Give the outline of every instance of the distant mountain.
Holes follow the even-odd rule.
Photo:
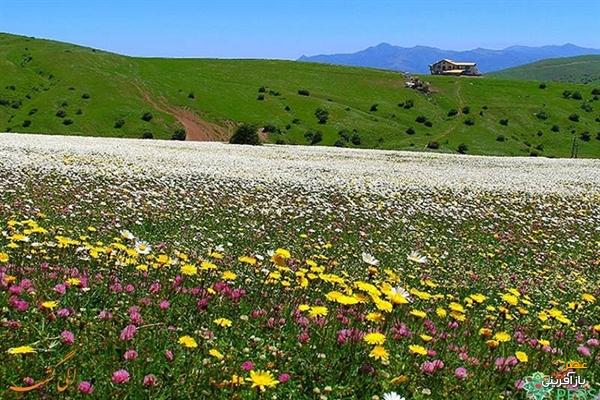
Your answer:
[[[482,72],[492,72],[549,58],[571,57],[581,55],[600,54],[600,49],[583,48],[572,44],[544,46],[540,47],[513,46],[500,50],[495,50],[479,48],[465,51],[444,50],[432,47],[418,46],[409,48],[394,46],[385,42],[358,52],[349,54],[341,54],[306,56],[299,57],[299,61],[356,66],[369,67],[419,73],[429,73],[428,65],[441,59],[446,58],[458,61],[475,61]]]
[[[546,81],[558,81],[578,83],[600,83],[600,55],[587,55],[583,56],[549,59],[536,62],[495,72],[493,75],[504,78]]]

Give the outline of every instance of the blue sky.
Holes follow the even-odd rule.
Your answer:
[[[193,0],[168,1],[146,0],[60,1],[0,0],[0,31],[72,42],[129,55],[191,57],[243,57],[295,59],[303,54],[312,55],[321,53],[352,52],[383,42],[403,46],[426,45],[449,49],[462,50],[479,47],[501,48],[516,44],[525,45],[563,44],[569,42],[582,46],[600,48],[598,21],[600,17],[600,0],[478,0],[474,1],[350,0],[217,0],[213,1]]]

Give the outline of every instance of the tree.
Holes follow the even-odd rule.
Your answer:
[[[378,111],[378,104],[373,104],[372,106],[371,104],[370,110],[371,112],[375,112]]]
[[[231,144],[257,145],[261,144],[258,134],[256,125],[247,124],[243,124],[238,127],[230,139]]]
[[[178,140],[182,141],[186,139],[186,134],[185,129],[181,128],[177,128],[174,132],[171,137],[172,140]]]
[[[318,123],[321,124],[325,124],[327,121],[329,117],[329,112],[326,110],[321,108],[317,108],[314,114],[318,120]]]
[[[141,118],[141,119],[147,122],[151,121],[153,119],[153,115],[149,112],[145,112]]]
[[[319,131],[307,131],[304,136],[309,143],[309,144],[313,145],[322,141],[322,133]]]
[[[462,143],[458,145],[457,151],[461,154],[466,154],[468,150],[468,146],[466,144]]]
[[[310,96],[310,92],[306,89],[299,89],[298,92],[299,95],[308,96]]]
[[[574,113],[569,116],[569,120],[573,121],[574,122],[579,122],[579,115],[575,113]]]
[[[507,120],[509,119],[503,118],[501,119],[500,119],[499,123],[504,126],[507,126],[509,121]]]

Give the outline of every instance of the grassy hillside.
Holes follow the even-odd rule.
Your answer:
[[[553,82],[541,90],[535,82],[480,78],[426,77],[436,91],[430,96],[404,87],[405,76],[394,72],[286,61],[132,58],[63,43],[4,34],[0,36],[0,130],[123,137],[141,137],[144,132],[150,132],[156,138],[168,138],[183,123],[193,135],[219,139],[226,138],[240,121],[271,127],[275,132],[268,135],[268,141],[296,144],[307,144],[307,132],[321,131],[323,140],[318,144],[422,150],[438,146],[433,151],[455,152],[462,143],[470,154],[569,156],[575,137],[580,157],[600,157],[600,103],[595,101],[589,86]],[[328,110],[329,118],[325,124],[319,124],[314,112],[318,108]],[[581,92],[582,99],[564,98],[564,90]],[[398,106],[410,100],[415,105],[410,108]],[[571,113],[579,116],[579,122],[568,120]],[[152,113],[151,121],[143,121],[142,115]],[[298,94],[299,89],[307,89],[309,96]],[[459,110],[457,115],[447,116],[451,109]],[[424,117],[428,123],[415,122],[418,117]],[[506,125],[499,124],[501,119],[507,119]],[[465,107],[469,108],[468,114],[461,111]],[[559,132],[551,131],[555,124]]]
[[[491,74],[500,78],[549,81],[559,81],[575,83],[599,83],[600,87],[600,55],[588,55],[575,57],[551,59],[541,61],[496,72]]]

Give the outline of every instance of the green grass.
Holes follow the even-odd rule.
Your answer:
[[[575,83],[595,83],[600,87],[600,55],[588,55],[574,57],[542,60],[534,63],[507,69],[493,73],[493,75],[502,78],[531,80],[550,81],[559,81]]]
[[[435,93],[426,95],[404,87],[405,76],[395,72],[287,61],[141,58],[127,57],[68,44],[0,33],[0,99],[22,101],[20,107],[0,106],[0,130],[27,132],[124,137],[140,137],[144,131],[151,131],[155,138],[167,139],[179,125],[173,114],[153,108],[142,93],[148,94],[163,109],[183,108],[192,110],[203,119],[231,130],[238,123],[274,124],[282,133],[269,135],[269,141],[306,145],[305,132],[319,129],[323,134],[322,145],[333,145],[342,138],[337,133],[343,129],[357,132],[361,140],[359,147],[425,150],[429,142],[439,142],[439,151],[455,152],[460,143],[467,144],[469,154],[528,155],[533,152],[543,156],[570,157],[573,139],[578,140],[578,157],[600,157],[600,140],[595,139],[600,129],[600,107],[592,100],[592,112],[586,112],[580,108],[584,100],[591,100],[591,87],[566,83],[552,83],[542,90],[536,82],[482,78],[427,77],[435,89]],[[318,124],[314,111],[319,107],[327,109],[331,116],[326,124]],[[564,99],[561,94],[564,90],[581,91],[583,100]],[[446,116],[451,108],[459,109],[470,106],[471,115]],[[67,125],[55,113],[63,107],[73,124]],[[412,98],[415,106],[409,110],[398,107],[398,103]],[[434,124],[429,128],[414,121],[421,114]],[[260,86],[268,87],[263,101],[257,100]],[[550,117],[540,121],[534,114],[543,109]],[[580,123],[570,122],[568,116],[574,112],[580,115]],[[144,112],[151,112],[155,117],[149,122],[141,121]],[[590,132],[591,140],[583,141],[578,138],[584,132]],[[115,121],[122,118],[126,123],[120,128],[114,128]],[[464,125],[464,120],[470,116],[475,121],[473,126]],[[298,89],[310,90],[310,96],[299,96]],[[508,126],[499,125],[500,118],[509,118]],[[560,126],[560,133],[550,132],[554,124]],[[413,136],[405,133],[410,126],[417,132]],[[378,111],[370,112],[372,104],[378,104]],[[507,139],[503,142],[496,141],[499,134]],[[31,121],[30,126],[22,126],[25,120]],[[82,99],[84,93],[90,94],[90,99]],[[269,94],[269,89],[280,95]]]

